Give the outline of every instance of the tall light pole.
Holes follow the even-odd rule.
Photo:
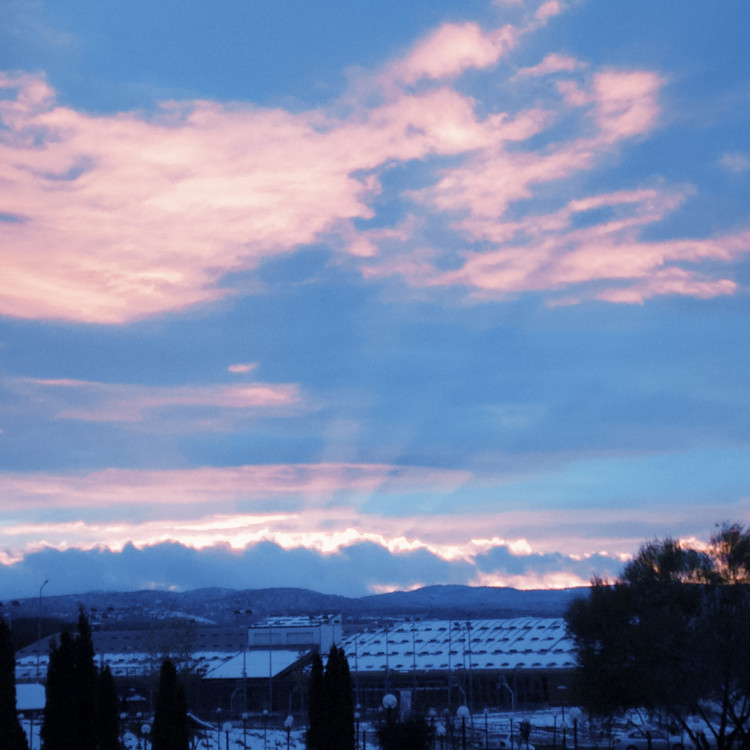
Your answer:
[[[290,738],[291,730],[293,723],[293,717],[290,713],[286,718],[284,722],[284,727],[286,731],[287,737],[287,750],[290,750]]]
[[[466,750],[466,718],[471,716],[469,708],[465,705],[461,705],[457,710],[456,716],[461,719],[462,737],[462,750]]]
[[[46,578],[41,585],[39,591],[39,601],[38,624],[37,656],[37,682],[40,678],[40,658],[41,642],[42,634],[41,636],[42,624],[42,592],[45,586],[50,582]]]

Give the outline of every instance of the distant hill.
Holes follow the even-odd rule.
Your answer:
[[[56,618],[75,623],[80,606],[89,612],[93,623],[103,628],[142,627],[147,624],[159,627],[158,623],[192,620],[199,624],[226,626],[248,622],[272,615],[293,615],[337,612],[350,621],[406,616],[450,618],[498,618],[528,616],[561,617],[574,597],[585,594],[586,588],[554,590],[520,590],[509,588],[447,585],[425,587],[412,591],[391,593],[352,598],[293,588],[276,588],[241,590],[209,588],[183,592],[152,591],[120,592],[92,592],[76,595],[43,597],[43,619]],[[40,602],[37,597],[14,602],[13,619],[38,619]]]

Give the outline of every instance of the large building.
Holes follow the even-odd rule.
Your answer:
[[[196,710],[215,712],[219,709],[227,715],[293,712],[303,718],[306,712],[308,666],[314,651],[326,656],[332,644],[343,646],[349,663],[356,700],[365,715],[380,708],[384,694],[393,693],[400,697],[402,707],[423,711],[452,709],[463,704],[475,711],[489,709],[520,710],[563,703],[570,672],[574,666],[573,646],[562,619],[534,618],[479,620],[400,620],[356,630],[344,635],[341,615],[325,615],[310,617],[274,617],[245,627],[217,628],[190,623],[182,627],[156,627],[135,631],[97,631],[92,634],[97,661],[110,667],[122,694],[144,711],[151,710],[159,667],[163,658],[169,656],[186,675],[190,675],[187,698]],[[19,684],[44,680],[49,643],[34,644],[17,655],[16,677]]]
[[[445,708],[465,704],[477,711],[485,707],[517,709],[560,703],[565,700],[565,687],[575,663],[572,640],[567,636],[564,620],[557,618],[518,618],[514,619],[428,621],[416,619],[352,634],[346,639],[344,645],[352,673],[357,702],[362,706],[378,707],[385,693],[399,693],[419,710]]]

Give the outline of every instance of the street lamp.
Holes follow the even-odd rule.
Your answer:
[[[46,578],[41,585],[39,591],[39,601],[38,624],[37,658],[37,682],[40,678],[40,661],[42,622],[42,592],[45,586],[50,582]]]
[[[470,716],[470,711],[466,705],[461,705],[457,710],[456,714],[459,719],[461,719],[462,733],[462,750],[466,750],[466,718]]]
[[[148,749],[148,742],[151,729],[151,725],[147,722],[144,722],[141,726],[141,732],[144,738],[144,748]]]
[[[229,733],[233,726],[231,721],[225,721],[222,725],[221,729],[225,734],[226,750],[229,750]]]
[[[246,748],[247,746],[247,721],[250,715],[246,712],[243,712],[242,716],[243,730],[243,747]]]
[[[217,746],[220,750],[220,742],[221,722],[222,710],[220,706],[216,710],[216,716],[217,726],[216,724],[217,732]]]
[[[428,716],[430,721],[430,726],[431,730],[430,734],[431,738],[431,746],[433,750],[435,749],[435,741],[436,721],[437,713],[434,707],[431,707],[428,712]]]
[[[557,685],[557,689],[560,694],[561,698],[562,718],[563,723],[565,720],[565,692],[568,688],[564,685]]]
[[[439,738],[440,742],[440,750],[444,750],[445,739],[446,731],[444,724],[439,724],[436,729],[436,733]]]
[[[359,750],[359,725],[361,716],[360,711],[360,706],[361,705],[357,704],[356,709],[354,713],[355,727],[355,750]]]
[[[119,714],[121,730],[121,743],[124,748],[125,728],[125,723],[129,715],[125,711]]]
[[[286,729],[287,737],[287,750],[290,750],[290,736],[291,730],[293,723],[293,717],[290,713],[284,721],[284,728]]]
[[[393,716],[393,710],[396,706],[398,701],[395,695],[391,693],[387,693],[382,700],[382,706],[386,709],[387,735],[389,745],[393,742],[394,727]]]
[[[578,750],[578,721],[582,713],[581,709],[575,705],[574,707],[570,708],[568,713],[571,718],[573,722],[574,740],[574,750]]]
[[[267,728],[268,710],[264,708],[263,713],[264,738],[264,750],[268,749],[267,748]]]

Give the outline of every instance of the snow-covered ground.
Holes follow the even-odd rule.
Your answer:
[[[484,713],[477,713],[467,721],[467,733],[483,746],[485,727],[491,740],[508,735],[512,729],[516,743],[519,723],[528,720],[532,726],[531,745],[552,745],[552,732],[556,732],[557,744],[561,744],[563,719],[559,708],[533,712],[499,713],[488,713],[486,719]],[[213,728],[195,737],[192,746],[192,750],[288,750],[305,750],[305,728],[292,728],[288,737],[285,729],[268,727],[266,731],[257,727],[248,727],[246,733],[238,722],[228,733]],[[361,723],[358,750],[378,750],[375,727],[368,723]],[[125,735],[125,745],[128,750],[150,750],[150,742],[147,737],[128,731]],[[584,722],[580,720],[579,727],[581,745],[592,746],[592,742]],[[39,723],[34,723],[30,750],[41,750],[39,739]],[[568,740],[568,747],[572,747],[572,723],[569,707],[566,711],[566,732]],[[29,720],[23,720],[23,725],[28,737],[31,724]],[[444,725],[444,717],[438,715],[435,726]],[[453,717],[455,731],[459,731],[457,720]],[[361,742],[366,735],[366,748]]]

